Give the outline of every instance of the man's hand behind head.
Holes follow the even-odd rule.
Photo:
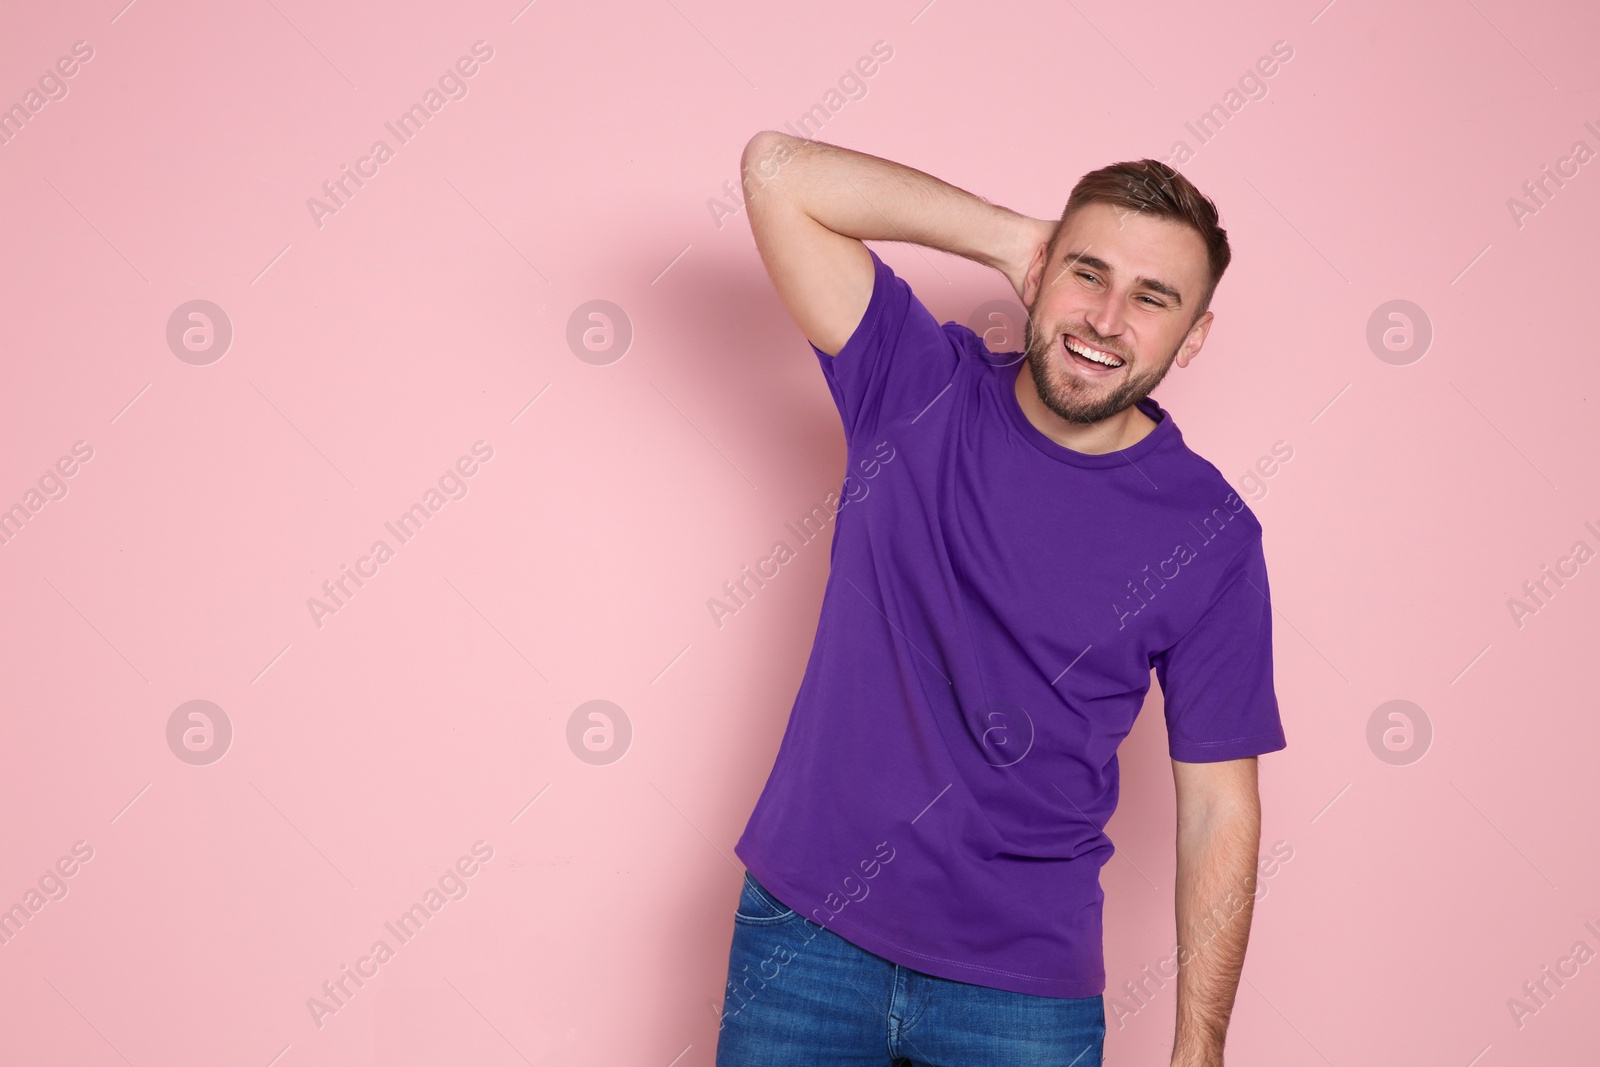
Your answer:
[[[1056,231],[1059,222],[1052,220],[1041,220],[1019,215],[1014,220],[1015,233],[1012,243],[1012,250],[1000,268],[1025,306],[1029,304],[1027,289],[1028,278],[1037,258],[1042,264],[1046,247]]]

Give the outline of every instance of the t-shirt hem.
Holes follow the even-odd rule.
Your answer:
[[[737,845],[735,851],[760,883],[771,890],[785,905],[794,908],[805,920],[830,931],[859,947],[892,962],[932,976],[1001,990],[1060,999],[1081,999],[1103,995],[1106,985],[1103,973],[1097,977],[1047,978],[962,962],[918,951],[887,940],[847,918],[848,912],[829,917],[826,922],[820,922],[807,911],[809,895],[770,873],[759,856],[755,864]],[[818,905],[810,908],[811,912],[828,910]]]
[[[1173,743],[1169,745],[1169,754],[1172,759],[1182,762],[1216,762],[1265,754],[1286,748],[1286,739],[1281,735],[1258,735],[1216,742]]]

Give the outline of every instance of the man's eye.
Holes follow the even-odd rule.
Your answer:
[[[1146,296],[1141,296],[1140,299],[1147,300],[1149,301],[1151,306],[1161,307],[1162,306],[1161,302],[1150,297]]]
[[[1098,280],[1091,274],[1084,271],[1077,271],[1078,275],[1091,281]]]

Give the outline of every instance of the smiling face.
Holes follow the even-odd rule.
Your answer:
[[[1131,407],[1154,390],[1174,361],[1182,367],[1200,350],[1213,316],[1209,310],[1196,319],[1194,312],[1210,280],[1205,242],[1190,225],[1093,201],[1074,212],[1058,232],[1049,263],[1041,248],[1027,276],[1024,294],[1032,328],[1026,356],[1036,389],[1043,405],[1066,422],[1095,424]],[[1103,362],[1072,351],[1090,351]]]

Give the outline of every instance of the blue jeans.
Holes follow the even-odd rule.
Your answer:
[[[734,918],[728,982],[716,1054],[715,1067],[1101,1067],[1105,1026],[1103,995],[1078,999],[1052,998],[997,989],[929,975],[891,962],[865,950],[784,905],[747,871]]]

